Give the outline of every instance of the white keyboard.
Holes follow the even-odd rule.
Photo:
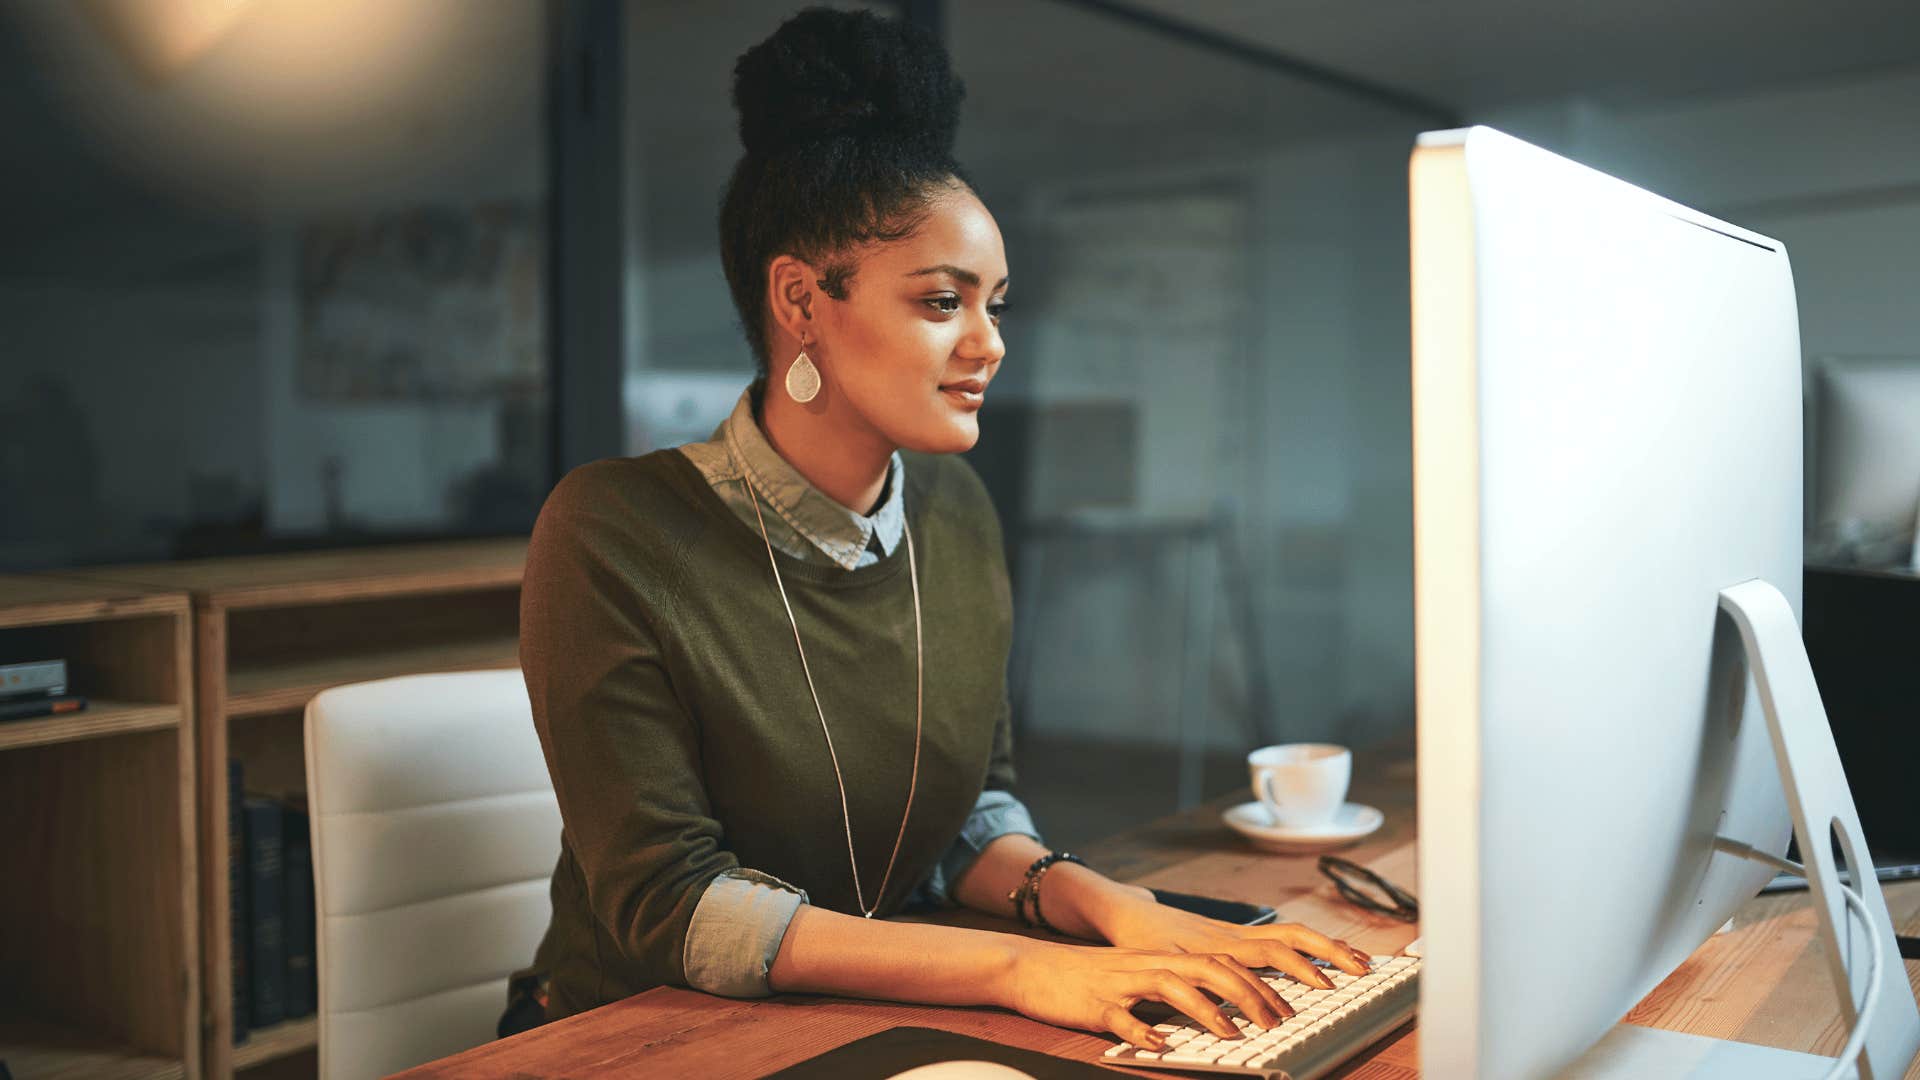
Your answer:
[[[1123,1042],[1107,1051],[1103,1059],[1107,1063],[1137,1067],[1217,1072],[1282,1080],[1315,1080],[1413,1017],[1418,998],[1418,957],[1375,957],[1372,972],[1358,977],[1330,968],[1322,969],[1334,984],[1332,991],[1309,987],[1285,975],[1274,974],[1263,977],[1297,1012],[1272,1029],[1261,1029],[1243,1017],[1231,1003],[1221,1008],[1242,1034],[1238,1039],[1221,1039],[1196,1021],[1162,1023],[1154,1027],[1169,1043],[1165,1052],[1153,1052]]]

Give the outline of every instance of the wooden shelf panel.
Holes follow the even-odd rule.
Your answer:
[[[232,670],[229,674],[226,715],[231,718],[270,714],[300,709],[319,691],[338,685],[403,675],[451,671],[513,667],[519,663],[517,637],[509,636],[384,650],[372,654],[322,657]]]
[[[217,558],[165,563],[90,568],[82,571],[63,571],[61,576],[97,582],[129,582],[148,587],[192,592],[196,604],[224,609],[333,602],[375,596],[418,595],[518,586],[529,541],[524,536],[342,549],[306,553]]]
[[[307,1016],[249,1032],[246,1041],[233,1047],[232,1065],[236,1070],[243,1069],[279,1059],[317,1045],[317,1016]]]
[[[178,704],[160,704],[91,700],[85,711],[32,719],[0,722],[0,751],[21,747],[43,745],[127,733],[178,727],[182,722],[186,708]]]
[[[0,627],[42,625],[158,614],[187,614],[189,598],[181,591],[157,591],[150,587],[109,581],[80,581],[52,575],[0,575]]]
[[[187,1071],[181,1061],[139,1054],[130,1050],[99,1044],[57,1027],[10,1023],[0,1028],[0,1060],[5,1061],[16,1080],[184,1080]]]

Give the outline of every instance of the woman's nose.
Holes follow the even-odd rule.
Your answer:
[[[968,359],[993,364],[1000,362],[1005,354],[1005,345],[997,326],[989,316],[978,315],[976,324],[961,343],[961,354]]]

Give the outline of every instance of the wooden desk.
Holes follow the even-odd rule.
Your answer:
[[[399,1074],[405,1080],[502,1077],[756,1077],[868,1035],[901,1025],[935,1027],[1068,1058],[1095,1061],[1113,1039],[1049,1026],[1000,1009],[896,1005],[808,995],[737,1001],[682,989],[662,988]],[[1625,1018],[1649,1026],[1826,1054],[1837,1053],[1846,1036],[1820,956],[1807,892],[1756,898],[1738,913],[1736,930],[1708,941]],[[1081,852],[1093,866],[1121,880],[1274,905],[1287,920],[1307,923],[1378,955],[1396,952],[1417,935],[1413,927],[1345,905],[1317,872],[1313,857],[1258,853],[1220,823],[1219,812],[1248,796],[1238,792],[1116,836]],[[1343,854],[1410,888],[1416,880],[1412,756],[1404,752],[1356,761],[1355,798],[1385,810],[1388,822],[1379,832]],[[1415,1024],[1410,1024],[1333,1075],[1354,1080],[1409,1080],[1419,1075]],[[1920,929],[1920,881],[1886,889],[1895,924],[1909,935]],[[925,921],[1007,929],[1007,924],[966,912]],[[1130,1068],[1125,1073],[1162,1080],[1183,1074]],[[1907,961],[1909,982],[1920,988],[1920,961]],[[1919,1062],[1905,1076],[1920,1080]]]

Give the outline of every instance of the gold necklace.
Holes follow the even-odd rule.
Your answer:
[[[914,607],[916,639],[916,732],[913,763],[906,809],[903,815],[900,831],[872,910],[865,905],[855,857],[846,792],[829,731],[805,655],[800,635],[768,537],[759,505],[759,497],[749,484],[749,491],[778,590],[789,618],[809,690],[815,704],[832,762],[841,799],[850,863],[857,904],[865,917],[871,919],[882,901],[905,833],[916,787],[923,715],[924,668],[920,598],[913,541],[903,513],[902,527],[906,542]]]

